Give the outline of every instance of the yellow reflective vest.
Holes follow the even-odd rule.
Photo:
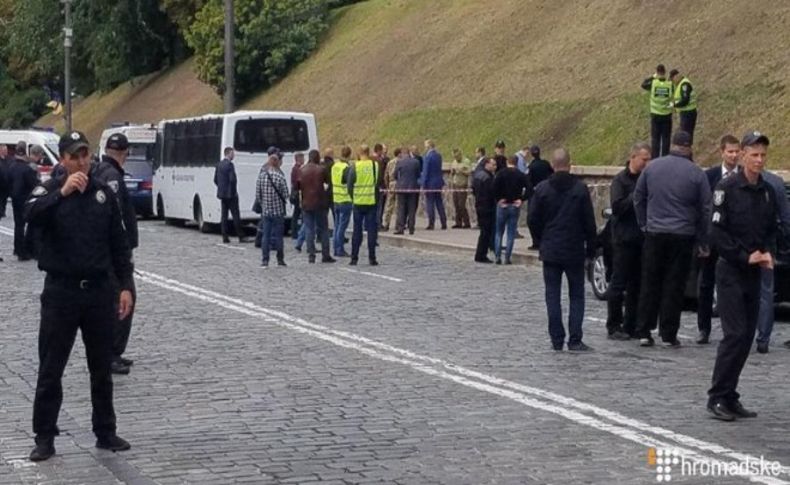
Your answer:
[[[376,205],[376,196],[375,192],[378,179],[378,164],[370,159],[357,161],[354,166],[355,174],[355,181],[353,185],[353,204],[357,206],[371,206]]]
[[[689,102],[686,106],[681,107],[677,107],[676,110],[681,112],[686,111],[691,111],[697,109],[697,91],[692,89],[690,97]],[[674,98],[675,104],[681,100],[682,87],[685,83],[692,84],[688,78],[684,77],[677,85],[675,89]]]
[[[662,80],[658,78],[653,78],[650,90],[650,110],[651,114],[660,115],[672,115],[672,109],[669,105],[673,97],[673,86],[670,80]]]
[[[332,193],[333,197],[333,203],[336,204],[348,203],[352,202],[351,196],[349,195],[347,187],[342,181],[343,173],[349,165],[346,161],[340,160],[334,163],[331,170]]]

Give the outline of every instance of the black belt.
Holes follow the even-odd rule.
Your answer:
[[[47,274],[47,281],[57,285],[82,290],[90,290],[105,286],[109,278],[107,275],[98,275],[82,277],[67,276],[51,274]]]

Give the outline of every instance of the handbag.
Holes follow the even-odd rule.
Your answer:
[[[293,190],[289,196],[289,200],[292,205],[296,206],[300,204],[300,194],[298,190]]]
[[[253,204],[251,209],[254,213],[258,214],[262,214],[262,207],[259,200],[257,199],[256,199]]]

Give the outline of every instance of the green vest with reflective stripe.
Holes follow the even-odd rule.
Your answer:
[[[660,115],[672,115],[672,109],[669,105],[673,97],[673,86],[671,80],[661,80],[657,78],[654,78],[650,90],[650,110],[651,114]]]
[[[360,160],[355,163],[355,172],[356,176],[353,188],[353,204],[357,206],[371,206],[376,205],[376,197],[375,193],[378,177],[377,163],[371,160]]]
[[[333,200],[333,204],[350,203],[352,200],[348,192],[347,186],[342,181],[343,173],[348,166],[347,162],[340,160],[334,163],[331,170],[331,176]]]
[[[695,110],[697,106],[697,91],[692,89],[688,105],[681,107],[676,107],[677,111],[688,111]],[[675,90],[674,99],[677,104],[681,99],[681,89],[684,83],[692,84],[688,78],[684,77],[678,84]]]

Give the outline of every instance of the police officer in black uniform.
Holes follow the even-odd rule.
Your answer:
[[[26,157],[27,151],[25,141],[20,141],[17,145],[15,151],[15,158],[10,164],[7,174],[14,218],[14,253],[20,261],[27,261],[31,259],[31,249],[25,237],[25,228],[24,209],[25,203],[38,182],[38,174],[31,166]]]
[[[139,240],[136,213],[124,180],[124,165],[128,156],[129,144],[127,137],[123,134],[118,133],[110,136],[105,145],[105,154],[93,170],[92,177],[99,182],[108,186],[113,192],[117,199],[126,231],[128,245],[132,250],[138,247]],[[131,289],[133,300],[132,310],[127,317],[118,321],[114,328],[112,373],[117,374],[128,374],[133,360],[122,358],[129,340],[134,310],[137,300],[136,289],[133,283]]]
[[[770,251],[775,243],[778,213],[775,192],[760,176],[765,164],[769,139],[757,131],[745,135],[741,141],[743,170],[719,182],[713,195],[711,241],[719,255],[716,271],[716,283],[718,291],[718,305],[723,335],[717,354],[707,408],[714,418],[725,421],[755,417],[757,413],[745,409],[741,403],[736,388],[755,336],[760,298],[761,268],[773,268],[774,260]]]
[[[90,158],[88,141],[82,133],[75,131],[64,134],[59,143],[60,162],[66,170],[67,176],[52,179],[34,189],[25,207],[26,220],[41,231],[41,251],[39,257],[39,268],[47,273],[41,298],[42,305],[39,338],[39,370],[33,410],[33,428],[36,445],[29,456],[32,461],[46,460],[55,453],[54,437],[59,434],[57,421],[62,401],[62,378],[78,329],[84,342],[91,383],[92,421],[97,448],[119,451],[130,449],[129,443],[117,436],[111,371],[113,326],[119,318],[124,318],[130,313],[132,305],[132,260],[118,205],[112,191],[89,175]]]

